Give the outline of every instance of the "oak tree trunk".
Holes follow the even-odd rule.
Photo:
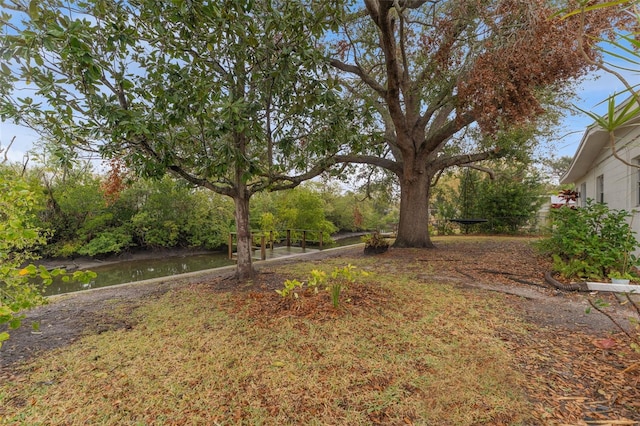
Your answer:
[[[251,235],[249,223],[249,196],[234,196],[235,212],[235,217],[237,236],[237,261],[236,278],[241,282],[248,281],[254,277],[254,272],[252,264],[252,258]]]
[[[429,214],[430,177],[428,173],[422,173],[413,176],[413,179],[400,178],[401,193],[400,216],[396,240],[394,246],[401,247],[434,248],[430,238],[428,226]]]

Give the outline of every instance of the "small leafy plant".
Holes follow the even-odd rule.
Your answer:
[[[296,279],[292,280],[287,279],[284,283],[284,286],[282,290],[276,290],[277,293],[284,298],[291,296],[297,299],[299,297],[295,290],[297,288],[301,288],[304,284]]]
[[[364,252],[367,254],[382,253],[388,250],[389,246],[388,240],[381,236],[379,232],[375,232],[368,235],[363,236],[362,240],[365,244]]]
[[[348,286],[356,282],[358,277],[364,277],[369,275],[364,271],[357,271],[355,266],[349,264],[341,268],[337,267],[330,273],[330,281],[328,274],[324,271],[315,269],[311,271],[306,283],[307,290],[317,295],[320,288],[326,284],[325,290],[329,293],[333,307],[337,309],[340,305],[340,298],[344,291],[348,289]],[[304,282],[299,281],[295,280],[285,280],[283,289],[275,291],[282,297],[287,298],[291,297],[296,299],[300,297],[295,290],[304,288]]]
[[[315,269],[310,272],[310,277],[307,283],[308,288],[312,290],[316,294],[318,293],[318,289],[321,285],[325,283],[327,279],[327,275],[326,272],[319,270]]]
[[[626,273],[620,272],[616,270],[612,270],[608,275],[609,278],[614,279],[620,279],[633,280],[637,277],[635,277],[630,273]]]
[[[327,288],[330,294],[333,307],[337,309],[340,303],[340,297],[342,290],[346,290],[348,285],[355,283],[355,267],[349,263],[348,265],[342,268],[336,268],[332,271],[331,276],[332,279],[330,284]]]

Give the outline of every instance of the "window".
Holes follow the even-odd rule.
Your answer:
[[[580,188],[579,203],[581,207],[586,207],[587,195],[587,189],[586,182],[582,182],[584,183],[581,183]]]
[[[601,175],[596,178],[596,201],[600,203],[604,203],[604,177],[605,176]]]

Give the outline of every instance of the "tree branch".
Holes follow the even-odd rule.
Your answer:
[[[354,155],[338,155],[333,157],[337,163],[363,164],[367,164],[377,166],[383,168],[392,172],[397,175],[402,174],[402,163],[398,162],[388,159],[375,156],[363,155]]]
[[[498,152],[494,150],[492,151],[487,151],[478,153],[470,154],[463,154],[442,158],[435,161],[433,165],[435,170],[445,169],[446,168],[456,166],[463,166],[470,167],[473,163],[484,160],[501,157]]]
[[[398,2],[401,7],[409,9],[417,9],[429,1],[430,0],[399,0]]]
[[[463,164],[460,166],[465,167],[466,167],[480,171],[488,174],[491,180],[495,180],[495,171],[492,169],[485,167],[473,164],[469,163],[471,164]]]
[[[296,176],[278,175],[274,175],[268,176],[260,182],[253,185],[250,190],[252,194],[266,189],[275,190],[282,190],[295,188],[303,182],[318,176],[326,171],[335,164],[338,162],[331,158],[320,162],[306,172]],[[345,165],[342,170],[347,166]]]
[[[618,153],[616,146],[615,139],[615,135],[614,131],[609,131],[608,134],[609,139],[609,143],[612,153],[613,157],[615,158],[624,164],[631,167],[636,168],[640,168],[640,164],[636,164],[632,163],[621,157]]]
[[[219,194],[228,196],[233,197],[235,192],[233,187],[227,183],[222,182],[218,183],[209,181],[205,179],[195,177],[186,171],[181,167],[177,165],[168,166],[168,170],[174,174],[197,186],[206,188],[210,190]]]
[[[386,95],[386,91],[384,87],[378,83],[375,79],[368,74],[364,72],[361,67],[355,65],[351,65],[343,62],[332,57],[329,61],[330,65],[342,71],[358,76],[361,80],[364,83],[383,97]]]
[[[6,148],[2,149],[0,149],[0,152],[3,152],[4,156],[4,158],[2,162],[0,164],[4,164],[8,162],[8,154],[9,150],[14,142],[16,138],[16,136],[14,135]]]
[[[474,116],[470,113],[465,113],[460,117],[456,117],[452,119],[447,123],[437,128],[437,129],[433,134],[428,135],[419,154],[418,161],[424,161],[432,153],[439,151],[440,146],[443,144],[459,131],[475,121]]]

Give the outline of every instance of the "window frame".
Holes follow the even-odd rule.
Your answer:
[[[596,199],[598,203],[604,203],[604,197],[605,193],[604,188],[604,174],[602,174],[596,177]]]

